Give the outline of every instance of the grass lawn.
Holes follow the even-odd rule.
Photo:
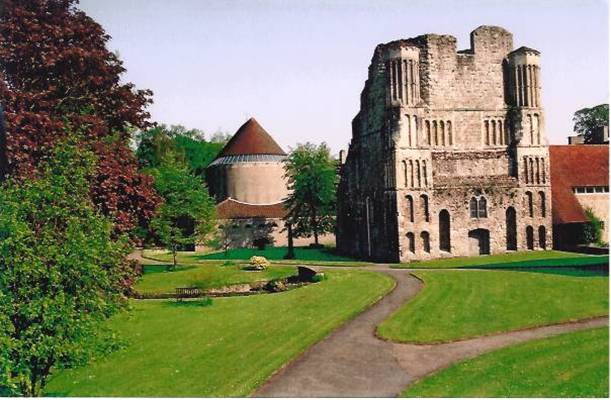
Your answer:
[[[247,271],[237,264],[224,265],[218,263],[207,265],[180,265],[174,270],[168,271],[166,265],[144,265],[144,274],[135,286],[136,291],[143,293],[173,293],[176,287],[196,287],[202,289],[216,288],[228,285],[268,280],[287,277],[293,275],[297,272],[295,267],[284,267],[272,266],[264,271]]]
[[[600,264],[608,261],[608,256],[594,256],[577,253],[567,252],[552,250],[546,251],[531,251],[472,257],[463,257],[447,258],[424,261],[418,261],[406,264],[401,264],[396,267],[403,268],[429,268],[434,269],[455,268],[478,267],[512,268],[513,267],[553,267]]]
[[[425,378],[411,386],[403,393],[404,397],[592,397],[608,398],[609,393],[609,336],[608,327],[591,330],[569,333],[549,338],[532,341],[500,349],[466,361],[458,363],[440,372]]]
[[[419,271],[414,274],[425,282],[425,286],[419,294],[378,327],[378,333],[383,337],[394,341],[422,343],[443,342],[589,317],[608,315],[609,281],[608,277],[585,271],[565,269],[561,270],[550,269],[534,271]]]
[[[360,261],[347,257],[336,254],[334,248],[327,247],[323,248],[295,247],[295,252],[296,258],[293,260],[285,260],[284,258],[287,253],[287,247],[269,247],[264,250],[260,250],[253,248],[249,248],[231,249],[226,252],[224,251],[210,253],[194,252],[182,252],[178,254],[178,259],[180,263],[186,263],[203,262],[225,260],[239,260],[243,261],[248,260],[253,256],[264,256],[270,261],[282,264],[296,264],[305,263],[329,266],[363,266],[369,263]],[[170,253],[159,253],[145,252],[145,255],[150,258],[162,261],[170,261],[172,257]]]
[[[127,347],[85,367],[57,372],[46,388],[45,396],[191,397],[248,396],[275,371],[350,318],[355,316],[390,290],[394,284],[392,279],[382,274],[366,271],[326,271],[328,279],[320,283],[282,293],[215,299],[211,306],[198,306],[198,302],[148,301],[134,301],[132,313],[119,315],[111,320],[111,325],[130,343]]]

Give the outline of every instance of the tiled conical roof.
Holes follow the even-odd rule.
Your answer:
[[[275,141],[254,118],[250,118],[247,122],[242,125],[226,145],[217,157],[236,155],[287,155]]]

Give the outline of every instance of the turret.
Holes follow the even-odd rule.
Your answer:
[[[419,51],[418,47],[405,45],[401,43],[398,43],[389,49],[386,55],[386,68],[388,80],[388,89],[387,104],[394,106],[414,106],[420,102]]]

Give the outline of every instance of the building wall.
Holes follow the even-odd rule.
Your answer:
[[[490,253],[507,252],[506,212],[511,206],[516,212],[516,250],[551,248],[551,198],[549,182],[549,159],[544,130],[544,120],[540,100],[539,63],[538,52],[524,47],[512,53],[512,34],[499,27],[480,27],[471,34],[471,49],[456,52],[456,39],[451,36],[430,34],[380,45],[375,50],[361,99],[361,109],[353,121],[353,135],[346,161],[343,166],[338,195],[337,248],[348,254],[385,261],[398,261],[479,254],[478,242]],[[472,219],[469,209],[471,198],[487,201],[487,217]],[[441,241],[440,214],[444,210],[450,214],[450,247]],[[533,228],[533,245],[527,243],[527,227]],[[486,237],[488,231],[489,245],[477,238]],[[532,197],[532,207],[528,201],[528,192]]]
[[[242,202],[254,204],[274,204],[283,201],[288,194],[287,184],[284,174],[283,164],[279,162],[238,162],[230,164],[223,164],[211,167],[208,171],[208,179],[211,192],[218,203],[229,197]]]
[[[261,218],[243,218],[241,219],[219,220],[218,230],[222,233],[223,239],[228,248],[247,248],[256,247],[257,240],[265,239],[270,247],[288,246],[288,239],[287,232],[284,231],[285,225],[283,219]],[[331,234],[326,234],[319,237],[320,244],[335,246],[335,235]],[[293,242],[294,246],[307,246],[314,242],[314,237],[308,238],[294,238]]]
[[[591,209],[596,217],[603,221],[604,225],[603,235],[602,240],[607,243],[609,242],[609,193],[586,193],[584,194],[575,194],[575,195],[581,206],[585,209]]]

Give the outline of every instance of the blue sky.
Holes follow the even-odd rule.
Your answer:
[[[202,129],[209,134],[221,130],[232,133],[249,117],[254,116],[286,150],[297,143],[326,141],[334,151],[347,147],[351,134],[351,121],[358,110],[358,102],[375,46],[380,43],[427,33],[451,34],[457,38],[459,48],[469,47],[469,32],[481,25],[499,25],[514,33],[514,47],[525,45],[542,51],[542,92],[547,121],[546,131],[550,143],[566,143],[566,136],[572,133],[571,116],[578,108],[608,102],[608,3],[604,1],[499,1],[449,0],[427,1],[406,0],[348,1],[295,0],[289,1],[110,0],[81,0],[80,7],[101,24],[112,37],[109,49],[118,51],[128,71],[123,79],[154,91],[154,105],[149,108],[154,121]]]

